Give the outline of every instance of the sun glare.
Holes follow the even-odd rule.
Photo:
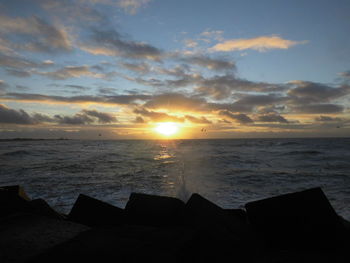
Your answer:
[[[173,135],[177,133],[179,129],[179,127],[176,123],[170,122],[163,122],[165,123],[160,123],[155,127],[155,131],[165,136],[169,136]]]

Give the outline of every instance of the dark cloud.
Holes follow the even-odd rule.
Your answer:
[[[54,80],[63,80],[71,78],[77,78],[85,76],[86,77],[100,78],[104,77],[104,75],[91,71],[89,66],[65,66],[65,67],[56,71],[50,72],[36,72],[39,74],[45,76]]]
[[[142,106],[147,109],[155,110],[162,109],[166,110],[198,112],[208,112],[226,110],[233,112],[249,113],[254,111],[256,107],[283,103],[287,98],[273,95],[251,95],[242,97],[233,103],[209,103],[204,98],[196,96],[189,96],[179,93],[166,93],[155,95],[136,94],[122,95],[112,95],[90,96],[86,95],[74,96],[52,96],[39,94],[21,93],[4,93],[0,98],[16,101],[38,102],[75,103],[94,103],[116,105],[137,105]]]
[[[179,88],[192,87],[199,95],[212,98],[216,100],[224,100],[230,98],[236,91],[247,92],[270,93],[284,93],[289,88],[288,85],[280,84],[281,85],[261,82],[253,82],[238,78],[233,74],[216,75],[211,77],[205,77],[199,73],[193,73],[189,68],[184,65],[172,69],[160,68],[155,69],[155,73],[167,75],[177,78],[173,79],[168,79],[153,77],[147,79],[138,77],[122,76],[130,81],[136,82],[139,84],[159,88]]]
[[[20,110],[16,110],[8,108],[5,105],[1,104],[0,105],[0,123],[13,124],[23,124],[27,125],[30,124],[34,124],[36,123],[35,119],[31,117],[28,113],[21,109]]]
[[[315,121],[322,122],[339,122],[343,120],[343,119],[336,117],[325,116],[321,115],[321,116],[315,118]]]
[[[55,118],[53,118],[47,115],[38,113],[36,113],[32,115],[32,117],[35,121],[37,123],[44,123],[46,122],[51,123],[56,122]]]
[[[83,43],[81,45],[82,49],[92,54],[98,55],[117,56],[136,59],[147,59],[151,60],[160,61],[163,54],[163,51],[151,45],[144,43],[125,39],[121,34],[114,30],[106,30],[104,31],[95,29],[91,31],[91,37],[88,45]]]
[[[185,115],[186,120],[187,120],[193,123],[200,124],[210,124],[213,123],[204,117],[203,116],[199,118],[189,115]]]
[[[21,70],[17,69],[6,69],[7,74],[18,77],[23,78],[30,77],[31,75],[30,71]]]
[[[237,78],[237,77],[232,74],[226,74],[207,78],[203,78],[195,82],[197,91],[202,93],[207,96],[209,96],[217,100],[221,100],[226,99],[230,97],[234,91],[255,92],[282,92],[287,89],[283,85],[279,85],[267,83],[259,82],[253,82]]]
[[[65,87],[66,87],[80,91],[85,91],[90,90],[90,88],[85,86],[77,85],[65,85]]]
[[[214,59],[209,57],[203,56],[191,56],[193,57],[184,58],[183,60],[188,63],[198,65],[202,67],[205,67],[211,70],[218,70],[216,71],[225,70],[234,70],[235,68],[235,63],[233,62],[222,59]]]
[[[344,78],[349,78],[350,80],[350,71],[347,71],[339,73],[340,76]]]
[[[49,12],[54,17],[59,20],[64,18],[65,22],[69,22],[71,24],[76,24],[82,26],[87,24],[106,23],[106,17],[95,9],[93,5],[100,1],[90,0],[92,1],[82,0],[77,1],[65,0],[59,0],[61,1],[53,0],[32,0],[38,3],[42,8]],[[113,1],[102,1],[107,4]]]
[[[331,100],[339,98],[346,95],[350,93],[350,86],[345,85],[337,88],[331,87],[323,84],[311,82],[301,81],[295,81],[291,84],[297,86],[287,92],[289,96],[294,97],[294,103],[299,103],[303,104],[310,103],[315,103],[330,102]]]
[[[257,121],[262,122],[272,122],[285,123],[289,123],[287,119],[286,119],[282,116],[274,113],[271,113],[267,114],[260,115],[257,117]]]
[[[0,66],[6,67],[14,69],[21,69],[38,67],[39,65],[39,63],[33,61],[28,59],[17,56],[13,56],[2,54],[0,52]]]
[[[58,123],[62,124],[77,125],[83,125],[88,124],[93,122],[94,120],[85,114],[78,113],[73,116],[66,116],[56,115],[54,116]]]
[[[220,120],[217,122],[221,123],[229,124],[233,123],[225,119]]]
[[[193,78],[194,76],[190,74],[188,74],[191,70],[189,66],[190,65],[184,64],[180,64],[182,65],[178,65],[172,68],[167,68],[157,67],[155,71],[156,71],[156,73],[164,75],[168,75],[180,78],[188,78],[192,77]]]
[[[234,102],[231,107],[234,111],[241,112],[253,112],[257,106],[271,106],[273,105],[282,103],[288,100],[288,98],[286,97],[279,96],[274,94],[270,94],[268,95],[242,95],[243,97]]]
[[[116,95],[116,89],[112,88],[98,88],[98,92],[103,95]]]
[[[152,0],[118,0],[116,3],[119,7],[123,9],[126,13],[133,15],[137,13],[139,9],[140,9],[146,6]]]
[[[0,81],[0,91],[5,91],[9,86],[5,81],[1,80]]]
[[[305,105],[295,106],[293,107],[293,111],[298,113],[315,114],[324,114],[339,113],[343,112],[344,108],[343,106],[335,104],[311,104],[309,105]]]
[[[11,17],[4,15],[0,15],[0,22],[1,26],[0,31],[1,36],[11,43],[10,49],[23,50],[35,52],[45,52],[49,53],[58,52],[66,52],[72,49],[70,41],[67,33],[64,29],[50,24],[44,20],[36,16],[24,17]]]
[[[117,121],[117,119],[109,113],[99,112],[95,110],[83,110],[82,112],[90,117],[94,117],[97,118],[98,122],[101,123],[112,123]]]
[[[178,117],[166,114],[167,113],[151,111],[147,110],[144,108],[140,109],[136,109],[135,108],[134,113],[141,115],[150,119],[153,121],[160,122],[182,122],[185,120],[182,118]]]
[[[204,99],[193,97],[188,97],[182,94],[178,93],[167,93],[163,94],[153,96],[149,101],[147,101],[144,105],[144,107],[152,109],[160,109],[162,108],[172,110],[186,110],[199,111],[204,109],[206,105],[206,101]]]
[[[40,102],[47,102],[70,103],[99,103],[103,104],[124,105],[130,104],[134,105],[136,101],[143,101],[151,99],[153,97],[150,95],[144,95],[140,94],[132,95],[125,95],[103,96],[73,96],[69,97],[59,96],[52,96],[39,94],[21,93],[6,93],[0,97],[9,100],[23,101]]]
[[[230,119],[240,123],[243,124],[253,123],[253,120],[248,116],[244,114],[240,113],[234,113],[227,110],[224,110],[219,112],[219,115],[224,116]]]
[[[137,116],[134,121],[134,123],[145,123],[145,121],[142,117],[138,116]]]
[[[283,112],[286,108],[287,107],[283,105],[275,106],[277,105],[273,105],[269,106],[262,106],[258,107],[258,113],[262,114],[277,113]]]
[[[26,91],[30,89],[31,88],[29,88],[26,86],[21,85],[17,85],[15,86],[17,90],[24,91]]]
[[[54,123],[76,125],[81,125],[88,124],[96,122],[105,124],[117,122],[117,119],[109,113],[100,112],[95,110],[84,110],[72,116],[62,116],[58,114],[53,117],[48,116],[43,114],[37,113],[31,115],[23,110],[16,110],[8,108],[4,105],[0,104],[0,123],[13,124],[27,124]]]
[[[146,74],[150,72],[151,70],[150,65],[146,63],[120,63],[121,66],[126,69],[142,74]]]

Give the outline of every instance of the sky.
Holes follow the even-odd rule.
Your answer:
[[[350,136],[350,2],[346,0],[325,1],[243,0],[68,0],[0,0],[0,138],[140,139],[154,139],[166,137],[156,131],[162,123],[172,123],[178,131],[170,138],[238,138],[313,137],[341,137]]]

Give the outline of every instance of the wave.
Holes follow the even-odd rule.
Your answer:
[[[316,155],[323,154],[323,152],[312,150],[307,150],[303,151],[291,151],[286,153],[285,155]]]
[[[19,156],[28,155],[32,154],[28,151],[22,150],[16,150],[18,151],[13,151],[4,153],[1,155],[6,156]]]
[[[287,146],[296,145],[300,145],[300,143],[298,142],[280,142],[282,143],[277,143],[277,146]]]

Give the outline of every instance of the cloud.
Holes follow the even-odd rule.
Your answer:
[[[39,113],[35,113],[30,117],[33,119],[34,119],[36,124],[41,123],[54,123],[56,122],[55,118],[53,118],[47,115]]]
[[[152,0],[118,0],[116,4],[126,12],[133,15],[137,13],[139,9],[147,5]]]
[[[206,30],[200,34],[201,40],[205,41],[206,42],[211,42],[212,40],[223,41],[223,37],[222,36],[224,32],[225,31],[219,30]]]
[[[234,113],[227,110],[224,110],[219,112],[219,115],[226,117],[239,123],[244,124],[253,123],[253,120],[248,116],[244,114],[240,113]]]
[[[284,39],[278,36],[263,36],[254,38],[246,39],[237,39],[227,40],[222,43],[217,44],[210,49],[210,51],[237,51],[251,49],[256,50],[261,52],[266,51],[270,49],[287,49],[293,46],[299,44],[303,44],[307,42],[303,41],[295,41]]]
[[[163,51],[151,45],[141,42],[137,42],[130,40],[128,40],[121,36],[117,31],[113,30],[98,30],[96,29],[91,31],[91,35],[90,39],[89,44],[81,43],[80,48],[87,52],[95,55],[118,56],[129,58],[138,59],[145,59],[157,61],[160,61],[163,54]]]
[[[138,101],[142,101],[149,100],[153,97],[150,95],[137,94],[127,95],[122,95],[100,96],[91,96],[87,95],[85,96],[73,96],[69,97],[61,96],[54,96],[38,94],[22,93],[7,93],[0,96],[0,98],[7,100],[15,101],[38,102],[43,102],[48,103],[46,102],[65,103],[75,103],[79,104],[86,103],[95,103],[113,105],[134,105]]]
[[[235,68],[235,63],[233,62],[222,59],[214,59],[209,57],[203,56],[190,56],[192,57],[184,58],[184,61],[186,61],[186,62],[208,68],[208,69],[213,70],[219,71],[222,70],[234,70]]]
[[[36,73],[55,80],[63,80],[71,78],[77,78],[85,76],[90,77],[97,78],[101,78],[105,77],[105,75],[91,71],[89,66],[65,66],[65,67],[56,71],[48,72],[38,72]]]
[[[31,75],[30,71],[15,69],[6,69],[7,74],[17,77],[24,78],[30,77]]]
[[[82,125],[89,124],[93,123],[97,121],[99,123],[104,124],[117,122],[117,119],[112,115],[110,113],[100,112],[96,110],[82,110],[82,111],[72,116],[67,116],[55,115],[54,118],[55,121],[61,124],[78,125]],[[45,121],[50,121],[50,119],[49,119]]]
[[[185,39],[184,42],[186,46],[186,47],[190,48],[194,48],[198,46],[198,42],[192,39]]]
[[[144,109],[146,108],[142,108],[140,109],[136,109],[135,108],[134,113],[141,115],[150,119],[153,121],[158,122],[182,122],[185,120],[182,118],[178,117],[166,114],[167,113],[151,111]]]
[[[28,113],[23,110],[22,109],[18,110],[11,109],[2,104],[0,104],[0,123],[13,124],[22,124],[26,125],[31,124],[35,124],[36,122]]]
[[[156,110],[184,111],[191,112],[210,112],[224,110],[228,110],[234,112],[253,112],[256,107],[263,106],[272,106],[276,104],[278,105],[287,100],[287,97],[281,97],[274,95],[247,95],[243,96],[233,103],[216,103],[208,102],[204,97],[185,95],[181,93],[166,93],[154,95],[141,94],[117,95],[112,95],[90,96],[86,95],[74,96],[52,96],[39,94],[23,93],[5,93],[0,96],[1,99],[9,101],[35,102],[48,103],[68,103],[83,104],[87,103],[113,105],[141,106],[147,109]]]
[[[338,122],[343,121],[343,119],[336,117],[325,116],[321,115],[321,116],[315,118],[315,121],[322,122]]]
[[[57,122],[61,124],[78,125],[83,125],[88,124],[93,122],[93,119],[86,115],[84,114],[78,113],[73,116],[67,116],[55,115],[54,117],[57,121]]]
[[[65,85],[65,87],[66,87],[80,91],[85,91],[90,90],[90,88],[85,86],[77,85]]]
[[[343,106],[335,104],[310,104],[308,105],[304,105],[296,106],[292,107],[293,112],[299,113],[312,114],[324,114],[339,113],[343,112],[344,108]]]
[[[11,17],[4,15],[0,15],[0,34],[11,44],[10,49],[31,51],[34,52],[43,52],[50,53],[71,51],[72,47],[71,41],[69,40],[68,33],[62,28],[50,24],[37,16],[25,17]]]
[[[145,121],[142,117],[138,116],[137,116],[134,121],[134,123],[145,123]]]
[[[85,26],[90,23],[95,24],[99,22],[106,22],[106,17],[96,9],[95,4],[113,5],[115,6],[114,0],[59,0],[61,1],[53,0],[31,0],[37,2],[38,2],[42,9],[49,13],[55,20],[59,20],[64,19],[64,22],[68,22],[70,25],[74,24],[76,25]]]
[[[296,87],[288,91],[288,95],[295,98],[294,103],[309,103],[313,102],[315,103],[326,102],[330,102],[331,100],[339,98],[344,96],[350,94],[350,86],[346,85],[341,86],[336,88],[332,87],[322,84],[313,82],[301,81],[293,81],[289,83]]]
[[[3,54],[0,53],[0,66],[12,68],[16,69],[20,69],[38,67],[39,65],[39,64],[35,62],[28,59],[17,56],[11,56]]]
[[[204,117],[203,116],[199,118],[189,115],[185,115],[186,120],[187,120],[193,123],[200,124],[210,124],[213,123]]]
[[[5,81],[1,80],[0,81],[0,91],[5,91],[9,86]]]
[[[337,75],[339,75],[344,78],[350,79],[350,71],[344,71],[346,72],[342,72]]]
[[[287,88],[282,85],[279,85],[261,82],[253,82],[246,80],[238,78],[232,74],[227,74],[223,75],[217,75],[210,78],[205,78],[199,79],[195,81],[196,86],[195,89],[204,95],[209,96],[217,100],[221,100],[226,99],[231,97],[233,91],[238,91],[251,92],[249,91],[258,92],[273,92],[277,93],[282,92]]]
[[[71,116],[62,116],[58,114],[53,117],[39,113],[35,113],[31,115],[22,109],[18,110],[11,109],[0,103],[0,123],[13,124],[17,124],[30,125],[44,123],[54,123],[76,125],[81,125],[88,124],[96,122],[103,124],[118,122],[114,116],[109,113],[101,112],[94,110],[84,110]]]
[[[98,122],[101,123],[112,123],[117,121],[117,119],[109,113],[99,112],[95,110],[83,110],[82,112],[87,115],[91,117],[93,117],[97,118]]]
[[[151,70],[150,65],[146,63],[128,63],[124,62],[119,64],[124,68],[138,73],[145,74],[149,73]]]
[[[182,94],[178,93],[167,93],[163,94],[155,95],[146,102],[143,106],[150,109],[160,109],[177,110],[181,110],[185,111],[188,110],[195,111],[199,111],[204,109],[207,103],[204,99],[192,97],[188,97]]]
[[[243,97],[234,102],[231,107],[234,111],[239,112],[253,112],[257,106],[273,106],[271,105],[282,103],[288,100],[288,97],[280,96],[273,94],[270,94],[266,95],[243,95]]]
[[[50,60],[46,60],[42,62],[42,65],[47,66],[51,66],[55,64],[54,61]]]
[[[284,117],[278,114],[272,113],[267,114],[260,115],[257,117],[257,121],[264,122],[271,122],[286,123],[290,123]]]
[[[188,74],[183,70],[183,67],[177,67],[171,70],[163,69],[158,69],[159,73],[172,75],[178,77],[174,79],[152,78],[148,79],[140,78],[139,77],[135,78],[124,76],[128,80],[137,82],[137,83],[158,88],[163,87],[167,88],[171,87],[178,88],[192,86],[196,92],[203,96],[208,96],[216,100],[220,100],[229,99],[234,91],[255,92],[264,93],[268,92],[279,93],[285,92],[289,87],[283,84],[275,84],[260,82],[254,82],[237,78],[234,74],[230,73],[222,75],[216,75],[206,78],[198,73]]]

